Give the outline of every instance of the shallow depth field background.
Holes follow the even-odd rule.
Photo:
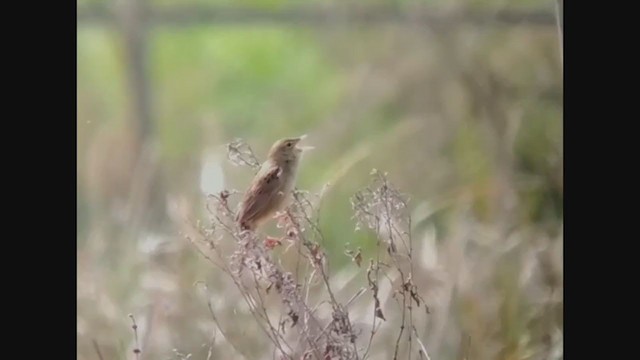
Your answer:
[[[367,282],[365,276],[344,252],[346,242],[352,248],[361,247],[367,264],[375,241],[371,233],[355,230],[349,196],[368,184],[372,167],[388,172],[390,180],[410,199],[419,272],[416,282],[428,301],[432,313],[416,325],[432,359],[562,359],[562,226],[563,212],[562,91],[562,58],[555,1],[461,0],[404,1],[186,0],[109,1],[78,0],[77,63],[78,196],[77,257],[77,350],[79,359],[133,359],[134,336],[128,314],[136,316],[142,359],[205,359],[211,347],[211,359],[240,358],[228,342],[240,345],[256,359],[270,359],[272,348],[255,327],[231,285],[183,239],[184,218],[207,221],[204,206],[206,194],[228,189],[244,190],[253,174],[250,169],[229,165],[223,145],[237,137],[247,140],[261,161],[272,142],[281,137],[308,134],[307,143],[317,147],[303,159],[297,186],[317,193],[329,182],[320,219],[335,285],[344,289],[343,302]],[[353,307],[354,321],[369,322],[370,296],[362,296]],[[228,335],[226,340],[216,328],[206,305],[209,298]],[[395,326],[394,303],[387,288],[388,328]],[[375,348],[379,358],[388,360],[389,341]]]

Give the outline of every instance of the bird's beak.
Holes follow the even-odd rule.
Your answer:
[[[314,149],[314,147],[312,146],[299,146],[300,141],[304,140],[307,136],[306,134],[305,134],[297,138],[297,140],[296,149],[302,152],[302,151],[306,151]]]

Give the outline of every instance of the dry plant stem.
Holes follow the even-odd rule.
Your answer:
[[[318,226],[319,212],[303,191],[295,190],[293,194],[294,201],[278,218],[278,227],[284,224],[285,237],[280,239],[290,241],[298,254],[293,273],[284,270],[281,264],[272,259],[270,242],[265,243],[252,231],[241,231],[233,219],[235,214],[229,207],[227,200],[232,193],[225,191],[209,197],[213,202],[207,204],[207,209],[210,214],[211,228],[205,229],[198,228],[202,241],[189,240],[203,256],[230,277],[242,296],[259,328],[274,345],[274,358],[279,354],[286,359],[366,359],[370,352],[374,338],[385,319],[378,296],[379,282],[383,276],[396,288],[397,282],[388,275],[386,270],[381,271],[381,265],[399,272],[400,286],[393,291],[402,298],[401,323],[394,351],[394,359],[398,358],[401,340],[407,329],[408,343],[408,357],[412,357],[412,341],[414,334],[420,346],[419,353],[429,358],[425,347],[420,340],[413,324],[413,300],[419,307],[422,300],[413,282],[413,250],[411,232],[411,219],[403,213],[407,207],[399,192],[388,183],[386,175],[374,171],[374,184],[378,188],[367,188],[355,196],[357,202],[352,202],[357,217],[367,218],[368,225],[376,234],[378,238],[375,262],[372,258],[367,273],[368,287],[373,293],[373,326],[362,358],[356,343],[357,335],[348,313],[349,305],[366,292],[366,287],[358,290],[344,306],[339,302],[331,286],[328,260],[321,245],[325,243],[323,234]],[[255,169],[260,166],[250,147],[239,139],[227,146],[229,159],[237,165],[245,165]],[[268,294],[273,287],[284,309],[279,315],[277,325],[268,312],[264,292]],[[225,235],[230,236],[237,244],[234,252],[230,256],[216,243]],[[286,322],[297,329],[298,341],[296,346],[290,346],[284,338]],[[326,298],[320,298],[313,307],[309,305],[311,287],[321,285]],[[324,304],[331,305],[331,318],[321,322],[317,317],[317,309]],[[383,242],[387,247],[392,266],[385,264],[381,260]],[[208,301],[209,309],[219,329],[226,336]],[[406,257],[409,261],[409,268],[402,264]],[[356,262],[360,267],[361,257],[356,257]],[[407,226],[407,231],[398,230]]]
[[[281,352],[286,358],[291,358],[283,348],[278,338],[278,334],[273,327],[266,312],[262,298],[259,298],[261,306],[259,308],[254,297],[248,289],[244,287],[240,279],[236,277],[232,270],[227,268],[227,274],[229,274],[240,291],[252,314],[257,319],[261,319],[269,324],[269,329],[265,328],[263,322],[257,321],[260,328]],[[256,281],[256,294],[260,295],[260,291]],[[282,339],[288,348],[292,350],[290,346]]]
[[[372,342],[377,330],[376,325],[376,320],[378,317],[378,312],[380,308],[380,301],[378,297],[379,272],[380,258],[380,241],[378,239],[376,249],[376,263],[369,264],[371,269],[372,265],[375,269],[375,282],[368,278],[369,284],[373,293],[374,302],[374,306],[372,316],[372,328],[367,346],[364,354],[362,359],[366,359],[371,347]],[[379,217],[376,216],[376,225],[377,233],[379,233]]]
[[[255,286],[255,291],[258,298],[261,312],[259,314],[268,325],[269,329],[268,329],[271,333],[270,337],[272,341],[281,352],[285,354],[284,350],[280,341],[285,344],[289,351],[293,351],[293,350],[286,341],[283,336],[273,325],[270,319],[266,308],[264,304],[264,300],[261,294],[260,285],[255,273],[251,273],[253,278]]]
[[[334,310],[340,306],[335,297],[328,280],[328,276],[325,271],[324,267],[321,263],[318,267],[325,285],[332,302],[332,306],[334,306]],[[324,242],[324,237],[319,229],[309,217],[304,209],[304,206],[301,206],[302,211],[306,223],[312,226],[314,230],[314,234],[318,235],[321,241],[319,242]],[[305,239],[303,236],[300,236],[300,240],[302,240],[302,244],[306,246],[309,251],[313,251],[314,250],[310,247],[314,244]],[[292,217],[289,211],[288,214],[297,231],[301,234],[302,232],[299,224]],[[299,202],[300,206],[302,201],[296,192],[295,200]],[[310,205],[310,201],[306,200],[306,205]]]
[[[134,333],[135,347],[133,350],[136,360],[139,360],[141,352],[138,339],[138,334],[137,329],[138,327],[136,323],[135,318],[133,315],[134,314],[130,314],[128,315],[132,322],[132,328]]]
[[[214,331],[212,335],[208,349],[206,360],[211,360],[213,355],[213,348],[215,344],[217,332],[216,331],[214,327]]]
[[[400,342],[400,340],[403,334],[405,326],[406,316],[406,297],[404,292],[400,292],[403,298],[402,311],[402,318],[399,332],[396,341],[393,360],[397,360]]]
[[[345,308],[349,308],[352,303],[363,294],[366,290],[366,288],[362,287],[364,288],[359,289],[347,302],[345,305]]]
[[[228,158],[233,164],[238,165],[245,165],[250,167],[256,170],[260,167],[260,163],[254,153],[251,147],[240,139],[237,139],[227,145],[227,154]]]
[[[404,288],[405,281],[405,276],[400,266],[397,261],[396,257],[392,253],[391,257],[394,262],[401,278],[401,292],[403,304],[402,305],[402,320],[399,333],[396,342],[394,353],[394,360],[397,360],[400,342],[400,340],[404,332],[406,317],[407,299],[406,292]],[[388,194],[389,187],[386,178],[383,177],[377,172],[378,177],[382,180],[383,184],[381,188],[384,198],[383,203],[385,212],[384,217],[386,221],[387,230],[389,235],[390,244],[394,245],[394,231],[399,233],[391,223],[392,215],[389,206],[389,192]],[[406,250],[408,250],[409,256],[411,258],[411,251],[407,247],[401,235],[399,238],[402,242]],[[409,357],[411,353],[411,336],[409,333]],[[412,306],[409,303],[408,307]],[[412,317],[410,316],[410,322]]]
[[[272,324],[267,314],[264,306],[264,302],[260,294],[260,287],[258,281],[258,277],[254,278],[255,292],[258,298],[251,296],[249,291],[231,269],[223,265],[223,271],[232,277],[236,285],[240,290],[252,313],[256,319],[261,320],[259,323],[271,341],[277,346],[284,356],[289,357],[280,344],[281,339],[285,343],[282,337]],[[231,228],[221,217],[208,206],[208,210],[214,215],[213,219],[218,228],[229,234],[239,243],[251,244],[254,249],[264,254],[266,254],[266,250],[257,243],[257,239],[247,240],[243,235],[238,233],[236,229]],[[265,267],[271,270],[277,282],[281,281],[282,276],[286,275],[279,270],[275,263],[266,255],[261,255],[261,258],[251,258],[249,262],[258,264],[262,262],[260,266],[264,271]],[[301,330],[307,341],[318,357],[320,356],[317,344],[314,343],[309,333],[308,327],[309,323],[318,323],[314,318],[305,316],[307,321],[301,326]],[[308,309],[305,308],[305,304],[294,294],[293,298],[285,302],[290,306],[294,314],[309,314]],[[228,206],[222,197],[213,196],[219,203],[223,205],[223,212],[228,215],[233,213]],[[262,327],[262,321],[269,323],[267,328]],[[247,241],[255,241],[255,243],[247,243]],[[257,276],[257,273],[253,272],[253,276]],[[320,327],[316,325],[312,326],[316,328]]]
[[[302,260],[305,256],[302,249],[302,244],[299,240],[296,244],[296,249],[298,256],[296,262],[296,270],[297,282],[303,284],[301,292],[304,293],[304,303],[309,304],[309,300],[310,292],[315,274],[315,269],[309,275],[310,267],[309,262],[305,262],[304,269],[304,274],[301,278],[299,272]],[[309,314],[304,313],[306,323],[309,321]],[[302,281],[298,280],[302,278]],[[316,336],[316,342],[318,339]]]
[[[99,360],[104,360],[103,356],[102,355],[98,344],[96,340],[94,339],[92,339],[92,343],[97,355]]]
[[[259,308],[258,303],[254,297],[250,292],[250,290],[246,288],[241,284],[241,280],[234,276],[231,270],[227,271],[240,291],[243,298],[248,306],[251,313],[256,319],[261,319],[269,324],[269,328],[267,329],[262,322],[258,321],[259,327],[281,352],[285,357],[290,358],[284,350],[279,340],[279,336],[273,327],[269,319],[262,299],[259,299],[260,306]],[[284,341],[284,342],[291,351],[291,347]],[[259,296],[259,289],[257,289],[257,293]]]
[[[321,275],[325,288],[329,296],[334,315],[334,322],[336,316],[341,316],[346,326],[346,331],[350,335],[354,353],[356,359],[360,359],[355,341],[356,336],[348,319],[348,313],[336,299],[330,285],[328,275],[325,269],[324,262],[325,258],[323,255],[317,262],[313,254],[318,251],[318,247],[317,243],[309,241],[304,237],[302,229],[299,223],[290,210],[287,210],[287,214],[298,235],[298,239],[307,249],[312,256],[312,262]],[[298,190],[294,194],[294,198],[303,216],[305,223],[313,228],[315,234],[324,242],[322,232],[313,222],[305,210],[305,205],[310,205],[309,201],[303,197]]]
[[[409,216],[407,221],[408,221],[407,227],[408,229],[407,233],[409,245],[409,254],[408,252],[410,270],[409,273],[409,280],[410,292],[414,291],[413,290],[413,282],[412,284],[413,276],[413,243],[411,233],[411,217]],[[408,307],[409,311],[409,327],[416,333],[416,337],[418,341],[420,341],[419,337],[415,328],[413,324],[413,306],[411,296],[409,298],[409,303]],[[412,348],[412,336],[413,332],[409,331],[409,359],[411,358]],[[428,354],[426,353],[426,349],[424,349],[425,354],[428,359]]]
[[[415,327],[412,328],[412,329],[416,337],[416,339],[418,343],[420,346],[420,354],[423,355],[426,360],[431,360],[431,359],[425,346],[422,341],[421,341],[419,336]]]
[[[154,326],[155,313],[157,308],[156,306],[152,304],[149,308],[147,315],[145,318],[145,330],[144,335],[142,338],[142,344],[149,344],[154,329],[153,324]],[[140,354],[144,358],[144,354]]]
[[[204,287],[207,298],[207,306],[210,314],[217,328],[219,329],[223,336],[234,349],[236,352],[246,358],[246,355],[242,353],[238,347],[236,347],[235,343],[231,341],[227,333],[223,328],[214,311],[211,302],[208,291],[208,288],[206,284],[202,282],[197,282]],[[213,345],[213,341],[210,348],[210,350]],[[215,332],[214,334],[214,341],[215,339]]]
[[[253,316],[257,318],[265,318],[262,314],[258,313],[256,303],[251,294],[246,291],[241,284],[239,279],[234,276],[232,270],[222,262],[216,262],[199,248],[200,247],[194,244],[198,252],[204,256],[208,260],[221,269],[230,276],[240,291],[243,298]],[[279,342],[273,338],[267,329],[259,322],[259,327],[276,345],[283,353],[283,356],[287,356],[289,358],[279,345]],[[223,331],[221,326],[214,314],[210,301],[208,299],[208,304],[210,312],[214,319],[218,327],[228,340],[230,340]],[[236,346],[232,343],[235,350],[242,354]]]
[[[239,290],[245,302],[248,306],[251,313],[256,320],[261,319],[269,323],[269,329],[267,329],[261,321],[257,321],[259,327],[281,352],[286,358],[290,359],[292,357],[286,353],[278,340],[277,336],[273,337],[273,327],[265,314],[261,313],[261,309],[257,307],[256,301],[250,292],[233,273],[232,269],[225,268],[225,272],[230,276]],[[288,349],[292,348],[287,344]]]
[[[375,170],[372,172],[373,182],[371,186],[357,193],[352,200],[352,204],[355,211],[359,226],[364,224],[375,232],[378,237],[378,249],[383,238],[388,245],[387,250],[394,268],[398,272],[401,284],[395,293],[400,295],[402,300],[401,307],[402,312],[400,330],[396,339],[393,358],[397,359],[399,355],[401,340],[408,325],[408,358],[412,356],[413,335],[417,333],[413,324],[413,300],[419,307],[424,301],[417,291],[417,287],[413,283],[413,244],[411,232],[411,217],[405,214],[407,203],[400,194],[388,181],[386,175]],[[372,259],[368,274],[368,280],[374,296],[374,302],[378,305],[377,292],[378,271],[381,264],[378,251],[375,264]],[[409,260],[409,268],[405,270],[399,261],[404,257]],[[396,224],[406,223],[407,231],[401,231]],[[370,339],[371,343],[376,330],[374,317],[374,325]],[[375,270],[376,280],[372,279],[370,275]],[[384,274],[393,286],[394,281]],[[396,243],[401,243],[401,248],[396,247]],[[365,353],[368,354],[370,344],[369,344]],[[425,308],[428,313],[428,308],[425,303]]]
[[[335,296],[329,284],[328,277],[322,264],[317,264],[319,265],[317,268],[322,276],[322,280],[324,281],[326,288],[331,299],[331,303],[335,306],[339,306],[338,302],[336,301]],[[310,247],[314,244],[306,240],[301,234],[300,239],[304,245],[310,251],[315,251]],[[292,221],[297,231],[301,232],[300,226],[293,218],[293,217],[289,211],[288,214],[292,220]],[[311,222],[305,213],[304,215],[306,220],[310,223]]]

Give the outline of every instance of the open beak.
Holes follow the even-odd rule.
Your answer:
[[[306,134],[302,135],[303,136],[298,137],[296,145],[296,149],[302,152],[314,149],[314,147],[312,146],[301,146],[299,145],[300,141],[304,140],[307,136]]]

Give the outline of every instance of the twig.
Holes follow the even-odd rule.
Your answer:
[[[205,293],[207,296],[207,306],[210,314],[213,320],[216,325],[217,329],[219,329],[223,336],[227,341],[234,349],[236,352],[246,359],[246,355],[241,352],[230,339],[226,332],[221,325],[221,324],[214,312],[208,292],[208,286],[203,282],[197,282],[193,285],[201,284],[204,287]]]
[[[286,354],[281,344],[279,339],[283,340],[282,341],[289,349],[290,351],[294,350],[289,345],[282,335],[272,324],[270,319],[261,294],[260,293],[260,288],[258,280],[255,273],[252,273],[253,278],[255,286],[255,290],[257,295],[262,313],[260,314],[264,320],[266,322],[273,337],[271,339],[282,354]]]
[[[132,350],[135,355],[136,360],[140,359],[141,350],[139,346],[138,336],[138,332],[137,331],[138,327],[136,323],[135,318],[133,314],[128,315],[132,322],[132,327],[134,334],[135,344],[135,348]]]
[[[215,327],[213,333],[211,340],[210,341],[210,342],[207,354],[206,360],[211,360],[212,358],[213,352],[213,348],[215,344],[216,340],[217,332]]]
[[[371,347],[372,342],[377,330],[376,325],[376,319],[379,317],[384,319],[384,316],[380,307],[380,301],[378,297],[379,270],[380,266],[380,239],[378,238],[376,245],[376,260],[375,265],[371,260],[369,268],[375,267],[375,280],[370,280],[370,270],[367,271],[367,278],[370,286],[373,293],[374,304],[372,318],[372,328],[367,346],[365,351],[365,355],[363,355],[363,359],[366,359]],[[380,220],[377,215],[374,217],[375,221],[375,229],[377,235],[380,231]]]
[[[314,267],[319,271],[326,290],[330,298],[330,302],[333,309],[333,320],[331,324],[336,326],[335,332],[344,335],[348,335],[349,341],[352,345],[353,353],[356,359],[360,359],[355,341],[357,337],[354,332],[348,315],[348,311],[337,301],[329,281],[329,277],[325,267],[326,258],[323,254],[318,243],[309,240],[304,237],[302,226],[291,211],[287,209],[287,218],[294,229],[294,233],[310,253],[310,259]],[[305,209],[305,205],[312,205],[304,196],[302,192],[296,191],[294,195],[298,209],[305,223],[313,228],[314,234],[320,238],[320,242],[324,244],[324,237],[321,231],[308,214]]]
[[[362,288],[358,290],[358,292],[351,297],[344,306],[347,308],[358,298],[366,291],[366,288]]]
[[[420,350],[422,355],[427,359],[425,360],[431,360],[430,356],[429,355],[425,346],[418,335],[417,331],[415,327],[413,327],[413,331],[416,336],[416,339],[421,348]]]

